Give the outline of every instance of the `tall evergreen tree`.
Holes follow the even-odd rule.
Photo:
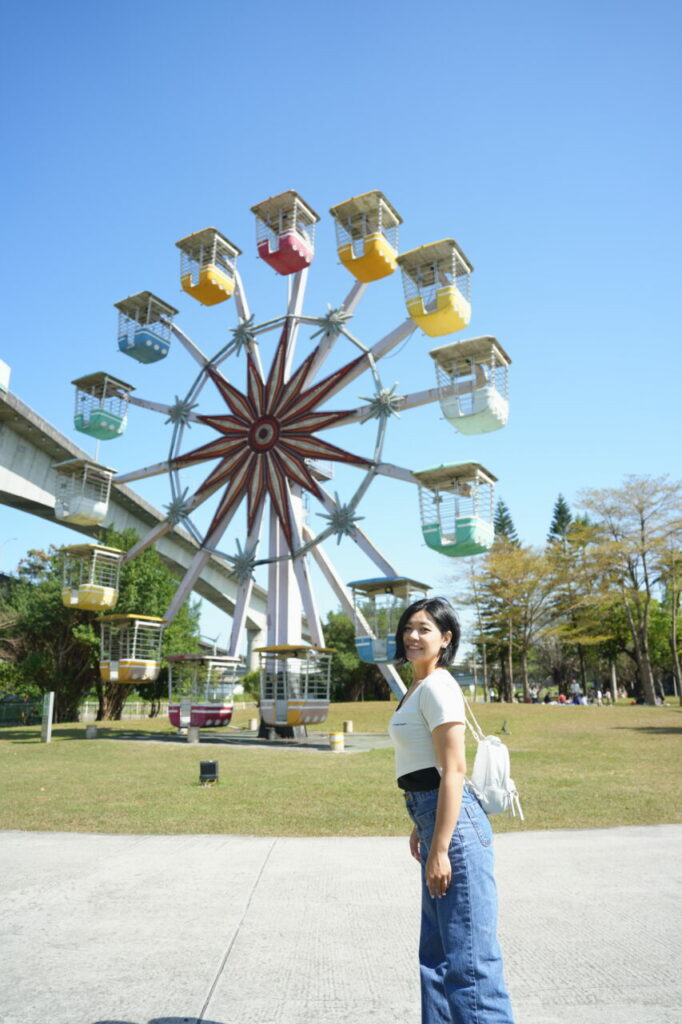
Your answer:
[[[520,546],[520,542],[510,511],[504,502],[499,498],[495,507],[494,521],[495,540],[503,539],[515,546]]]
[[[562,494],[560,492],[554,506],[552,519],[547,537],[547,541],[551,543],[554,541],[566,541],[568,530],[573,520],[573,517],[569,506]]]

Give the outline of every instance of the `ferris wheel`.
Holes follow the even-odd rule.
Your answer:
[[[95,464],[78,465],[81,511],[87,474],[97,479],[99,506],[107,479],[123,484],[166,474],[171,484],[166,519],[133,546],[126,558],[134,558],[179,524],[190,532],[199,546],[164,617],[170,621],[188,597],[212,554],[222,555],[232,567],[237,589],[228,656],[239,655],[257,567],[267,566],[267,644],[261,650],[261,715],[270,724],[298,725],[325,719],[328,705],[330,661],[309,568],[312,559],[355,624],[359,657],[376,664],[395,693],[405,690],[393,664],[396,616],[426,585],[402,576],[359,525],[361,500],[378,477],[388,477],[418,486],[423,535],[427,545],[450,556],[476,554],[492,545],[494,475],[473,462],[415,470],[382,460],[388,426],[397,413],[438,401],[445,416],[463,435],[498,429],[507,422],[509,357],[494,337],[486,336],[433,349],[437,387],[407,395],[381,380],[381,361],[418,328],[432,338],[460,331],[469,324],[471,264],[455,239],[445,239],[398,255],[399,214],[381,191],[368,192],[332,207],[339,260],[355,278],[347,296],[320,316],[304,313],[305,288],[314,255],[316,212],[293,190],[255,204],[258,255],[288,282],[286,310],[280,316],[256,323],[237,266],[240,249],[216,228],[206,228],[180,240],[182,290],[207,307],[233,298],[238,318],[226,345],[210,357],[174,322],[178,310],[147,291],[118,302],[118,349],[142,363],[163,360],[173,342],[179,343],[198,369],[186,393],[169,404],[134,396],[130,384],[102,373],[77,379],[75,427],[101,440],[117,436],[125,429],[128,404],[164,415],[173,436],[164,461],[116,475]],[[354,335],[351,321],[368,286],[400,268],[408,315],[376,342],[366,343]],[[350,537],[374,567],[374,576],[347,584],[323,545],[328,538]],[[353,467],[358,476],[352,493],[340,497],[329,490],[334,464]],[[340,400],[344,392],[369,370],[373,390],[359,406]],[[335,442],[352,424],[362,424],[362,451]],[[225,535],[233,522],[245,522],[243,537],[230,546]],[[212,431],[210,440],[193,446],[191,425]],[[323,527],[315,531],[305,503],[317,502]],[[313,349],[297,359],[297,344],[307,330]],[[334,349],[342,364],[330,371],[326,365]],[[270,359],[266,361],[263,341],[274,334]],[[303,620],[311,643],[304,641]]]

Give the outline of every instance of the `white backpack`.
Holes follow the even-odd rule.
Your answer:
[[[477,744],[477,749],[471,774],[469,780],[470,785],[486,813],[490,815],[507,812],[512,816],[519,815],[520,819],[524,819],[517,789],[510,775],[510,756],[506,745],[496,736],[484,736],[468,702],[465,697],[466,723]]]

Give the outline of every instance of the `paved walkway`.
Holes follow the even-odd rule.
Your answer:
[[[0,832],[0,1022],[10,1024],[419,1024],[416,948],[418,921],[418,872],[403,838],[280,839],[224,836],[120,836]],[[682,825],[583,831],[507,833],[496,838],[501,908],[501,934],[517,1024],[682,1024],[682,980],[680,976]]]

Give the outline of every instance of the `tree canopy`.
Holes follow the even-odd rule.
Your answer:
[[[96,692],[99,702],[98,718],[118,718],[131,686],[114,683],[102,684],[99,673],[99,631],[96,613],[64,606],[61,599],[63,557],[57,548],[47,551],[31,550],[21,562],[16,577],[5,579],[0,598],[0,657],[4,662],[0,671],[0,684],[5,691],[35,697],[55,690],[55,715],[57,722],[77,719],[79,705],[87,694]],[[163,616],[178,583],[153,548],[122,566],[116,612]],[[196,650],[199,637],[198,606],[187,603],[163,633],[162,654],[179,653]],[[127,551],[137,541],[133,530],[122,533],[108,530],[103,532],[101,543]],[[155,695],[154,684],[150,684],[141,692],[150,698]]]
[[[556,500],[545,550],[521,546],[506,505],[498,501],[495,522],[501,529],[492,550],[478,559],[467,575],[468,588],[462,599],[475,610],[474,644],[484,657],[485,674],[495,679],[503,696],[511,697],[511,679],[518,680],[527,695],[529,671],[565,691],[570,678],[579,678],[584,691],[609,687],[615,674],[634,698],[655,704],[666,680],[672,679],[680,695],[679,613],[682,582],[682,485],[664,478],[628,477],[620,487],[585,490],[578,499],[582,512],[573,513],[562,494]]]

